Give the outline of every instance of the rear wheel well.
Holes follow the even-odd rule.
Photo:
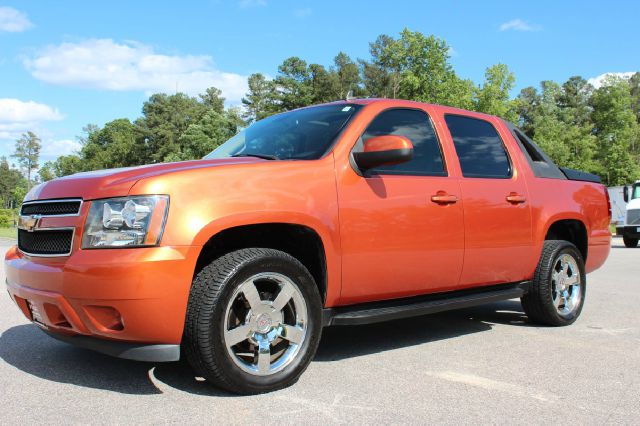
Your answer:
[[[194,276],[213,260],[233,251],[246,248],[269,248],[282,251],[294,257],[306,267],[313,277],[324,302],[326,295],[326,260],[324,248],[321,238],[313,229],[303,225],[280,223],[267,223],[265,224],[245,225],[226,229],[211,237],[203,247],[198,259]]]
[[[585,225],[580,220],[561,220],[553,223],[550,227],[546,235],[545,240],[562,240],[571,242],[578,248],[585,262],[586,262],[588,251],[588,239]]]

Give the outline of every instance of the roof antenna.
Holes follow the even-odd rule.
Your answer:
[[[356,98],[354,96],[353,94],[353,90],[349,90],[346,96],[346,101],[350,101]]]

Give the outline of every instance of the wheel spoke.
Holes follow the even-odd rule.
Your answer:
[[[289,283],[285,282],[281,288],[278,295],[272,304],[272,306],[275,311],[279,311],[283,309],[286,304],[288,303],[295,291],[294,287]]]
[[[270,366],[270,343],[264,339],[259,342],[258,359],[257,364],[258,370],[261,374],[265,374],[269,372]]]
[[[261,303],[261,299],[256,287],[253,282],[249,281],[244,284],[242,288],[242,291],[250,306],[253,310],[257,309]]]
[[[553,303],[556,308],[559,308],[560,304],[561,306],[562,297],[560,291],[556,292],[556,297],[553,299]]]
[[[247,339],[251,333],[251,329],[249,325],[243,324],[231,330],[225,331],[224,335],[226,344],[230,347],[235,345]]]
[[[564,308],[569,312],[571,312],[573,309],[573,301],[571,297],[570,296],[566,296],[565,299]]]
[[[299,344],[302,340],[303,335],[304,331],[302,328],[295,326],[291,325],[283,324],[280,332],[280,336],[285,339],[292,343]]]
[[[565,283],[566,285],[571,286],[578,284],[578,275],[575,275],[575,274],[571,276],[566,278]]]

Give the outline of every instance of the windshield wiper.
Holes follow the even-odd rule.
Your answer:
[[[235,158],[240,157],[254,157],[269,160],[279,160],[279,158],[273,155],[264,154],[248,153],[244,153],[240,154],[235,154],[230,156]]]

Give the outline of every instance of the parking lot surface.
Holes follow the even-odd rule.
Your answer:
[[[227,394],[195,379],[187,367],[180,363],[153,364],[116,359],[55,341],[27,322],[4,291],[0,293],[0,424],[35,423],[78,423],[101,424],[144,423],[288,424],[380,423],[617,424],[640,424],[640,249],[627,249],[616,238],[606,266],[588,276],[587,300],[582,315],[574,325],[563,328],[537,327],[527,322],[518,300],[440,314],[373,325],[325,329],[317,356],[299,382],[291,388],[264,395],[243,397]],[[0,240],[1,259],[10,241]],[[0,282],[4,284],[4,272],[0,266]]]

